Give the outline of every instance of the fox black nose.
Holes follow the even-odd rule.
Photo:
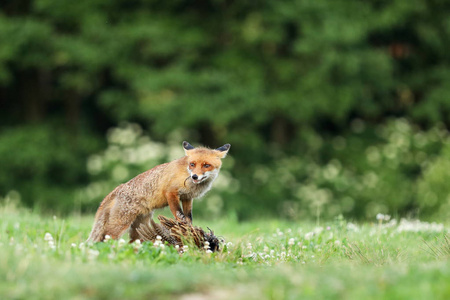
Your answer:
[[[197,180],[198,179],[198,175],[194,174],[193,176],[192,174],[192,179]]]

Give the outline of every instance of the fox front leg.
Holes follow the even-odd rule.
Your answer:
[[[166,196],[168,203],[170,209],[175,218],[181,220],[185,220],[186,218],[180,205],[180,200],[179,196],[177,192],[168,192],[167,194],[166,192]]]
[[[187,199],[182,201],[183,212],[184,214],[191,223],[192,223],[192,207],[193,199]]]

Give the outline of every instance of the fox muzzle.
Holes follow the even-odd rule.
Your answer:
[[[204,174],[199,175],[195,174],[193,174],[191,175],[192,181],[196,184],[197,184],[201,182],[202,182],[208,178],[208,176]]]

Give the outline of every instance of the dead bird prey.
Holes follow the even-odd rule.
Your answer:
[[[205,248],[205,242],[209,242],[209,249],[213,252],[220,251],[220,242],[212,230],[208,228],[210,232],[206,232],[201,228],[193,225],[189,222],[180,220],[170,219],[160,215],[158,217],[160,224],[155,223],[153,219],[150,220],[151,223],[142,223],[138,229],[136,230],[139,236],[142,241],[150,241],[155,242],[158,236],[160,236],[162,242],[168,242],[168,244],[175,246],[179,246],[180,251],[182,251],[184,244],[195,244],[198,248],[203,249]]]

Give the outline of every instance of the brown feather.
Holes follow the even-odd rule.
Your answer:
[[[139,237],[142,241],[148,241],[155,242],[158,235],[160,236],[163,242],[167,241],[169,245],[178,245],[181,252],[184,245],[188,244],[192,244],[203,250],[206,242],[209,242],[210,250],[214,252],[220,250],[220,240],[215,236],[213,231],[209,229],[208,234],[201,228],[193,225],[189,222],[180,220],[170,219],[160,215],[158,217],[160,224],[155,223],[152,218],[150,223],[142,223],[137,230]]]

